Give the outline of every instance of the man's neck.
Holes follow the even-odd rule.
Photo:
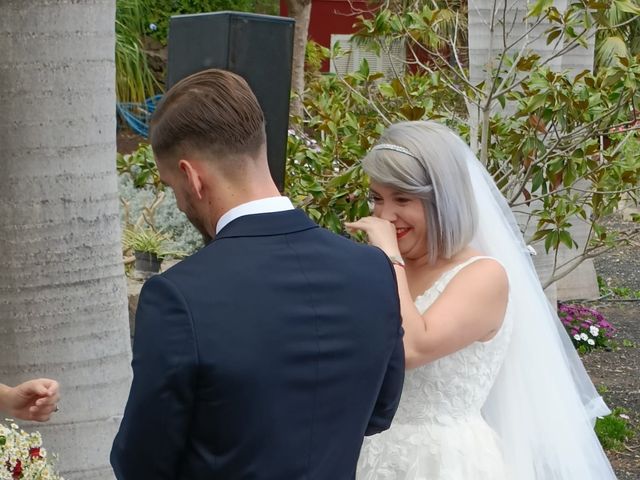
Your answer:
[[[216,227],[216,235],[230,223],[237,219],[249,215],[253,215],[280,212],[288,210],[293,210],[294,208],[290,200],[284,196],[274,196],[250,201],[239,205],[226,212],[218,221]]]
[[[223,215],[234,208],[247,203],[264,199],[281,196],[281,194],[273,182],[271,181],[266,184],[253,186],[249,185],[236,186],[228,184],[217,192],[216,199],[210,202],[210,213],[209,217],[211,222],[209,226],[211,234],[215,233],[216,226]]]

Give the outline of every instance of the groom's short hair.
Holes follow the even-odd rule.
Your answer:
[[[149,137],[154,153],[162,158],[172,158],[193,151],[205,152],[222,160],[226,157],[237,155],[255,155],[266,143],[265,122],[263,112],[256,97],[247,83],[241,76],[228,71],[217,69],[209,69],[191,75],[178,82],[164,95],[151,120]]]

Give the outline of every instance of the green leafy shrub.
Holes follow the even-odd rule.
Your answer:
[[[116,73],[116,94],[118,101],[141,103],[147,98],[152,96],[162,90],[161,86],[149,66],[148,58],[143,46],[143,38],[147,30],[146,19],[149,15],[150,9],[146,2],[137,0],[116,0],[116,47],[115,51]]]
[[[151,187],[157,190],[164,190],[164,187],[160,179],[151,146],[141,142],[136,150],[129,154],[124,154],[117,153],[116,158],[116,167],[119,174],[122,175],[126,174],[132,179],[133,185],[137,188]]]
[[[602,445],[605,450],[618,451],[623,450],[626,441],[634,437],[635,433],[629,422],[629,417],[626,410],[621,408],[615,408],[611,414],[605,417],[597,419],[595,429],[597,435]]]
[[[640,299],[640,290],[634,290],[628,287],[615,287],[609,286],[606,280],[602,277],[598,275],[597,279],[600,295],[603,297],[614,297],[620,299]]]

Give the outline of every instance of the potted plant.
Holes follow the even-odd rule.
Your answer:
[[[124,249],[132,251],[135,258],[135,270],[138,275],[143,278],[147,278],[159,272],[163,258],[167,256],[180,256],[180,253],[168,250],[167,248],[170,241],[170,237],[164,233],[150,228],[129,228],[124,231],[123,240]]]

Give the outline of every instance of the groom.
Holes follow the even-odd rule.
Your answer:
[[[242,480],[344,480],[353,478],[363,436],[387,430],[397,407],[403,382],[404,360],[398,296],[392,267],[382,251],[352,242],[318,227],[301,211],[293,208],[288,198],[280,196],[268,170],[264,117],[255,96],[242,78],[225,70],[207,70],[183,79],[167,93],[152,119],[150,138],[162,182],[174,189],[178,207],[205,236],[212,240],[203,249],[145,284],[138,305],[132,367],[135,375],[121,427],[113,446],[111,461],[118,480]]]

